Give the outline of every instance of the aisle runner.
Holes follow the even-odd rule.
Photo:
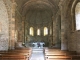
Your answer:
[[[44,58],[43,49],[39,48],[35,49],[33,49],[32,54],[30,60],[44,60]]]

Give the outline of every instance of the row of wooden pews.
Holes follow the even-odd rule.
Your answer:
[[[0,60],[29,60],[30,56],[31,56],[32,50],[31,48],[17,48],[17,49],[5,51],[0,51]]]
[[[63,51],[59,49],[53,49],[45,48],[44,50],[45,56],[45,60],[80,60],[80,55],[79,55],[74,51]]]

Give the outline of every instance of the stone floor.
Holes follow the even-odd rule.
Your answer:
[[[44,60],[43,48],[33,48],[32,53],[32,54],[29,60]]]

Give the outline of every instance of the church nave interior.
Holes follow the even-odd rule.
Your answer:
[[[80,0],[0,0],[0,33],[0,60],[2,59],[3,60],[80,60]]]

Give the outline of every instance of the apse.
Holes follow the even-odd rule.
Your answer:
[[[53,11],[54,5],[47,0],[33,0],[35,1],[31,0],[27,2],[23,5],[22,17],[23,15],[25,18],[24,22],[25,20],[25,29],[24,27],[25,31],[25,37],[27,37],[26,41],[27,40],[30,42],[45,42],[47,44],[49,41],[50,37],[50,33],[52,30],[51,26],[52,28],[52,17],[54,12]]]

